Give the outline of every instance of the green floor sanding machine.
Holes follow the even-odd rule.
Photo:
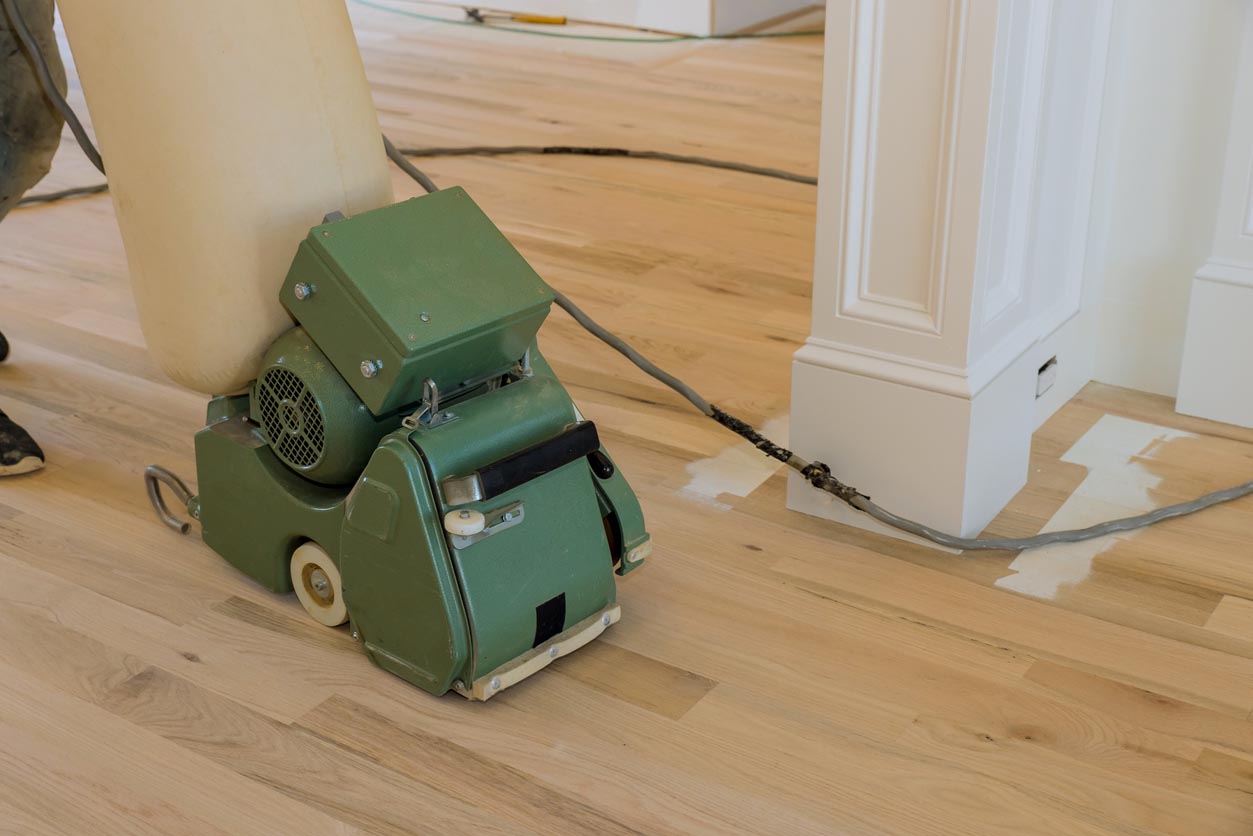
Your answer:
[[[194,496],[166,470],[149,469],[148,490],[167,521],[178,525],[163,503],[159,482],[171,486],[202,525],[203,540],[227,560],[271,591],[295,592],[311,616],[330,627],[346,623],[377,665],[436,695],[450,691],[483,701],[592,640],[620,618],[614,577],[637,568],[652,549],[638,501],[599,438],[594,423],[585,420],[537,348],[536,335],[554,300],[550,289],[462,189],[449,189],[350,217],[330,215],[300,243],[281,292],[281,301],[297,324],[272,344],[248,393],[211,400],[206,427],[195,438],[199,494]]]

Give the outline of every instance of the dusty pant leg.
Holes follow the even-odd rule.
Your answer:
[[[0,11],[0,220],[4,217],[25,192],[41,180],[49,170],[51,161],[60,141],[63,118],[43,94],[32,62],[17,39],[7,15]],[[66,87],[65,75],[53,29],[53,0],[15,0],[23,17],[46,58],[55,81],[64,93]]]
[[[0,220],[4,217],[26,191],[46,175],[60,140],[63,119],[43,94],[31,60],[17,39],[8,16],[0,11]],[[44,465],[44,454],[28,433],[0,410],[0,477],[38,470]],[[45,56],[54,79],[63,92],[66,86],[65,74],[53,31],[53,0],[16,0],[23,17]]]

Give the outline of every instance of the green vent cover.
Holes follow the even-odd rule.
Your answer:
[[[324,451],[324,422],[317,400],[298,375],[285,368],[271,367],[260,379],[257,389],[257,398],[260,409],[262,429],[277,455],[287,464],[298,469],[312,468],[321,461]]]

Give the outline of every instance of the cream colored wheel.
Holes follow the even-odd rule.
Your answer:
[[[293,554],[290,563],[291,578],[298,598],[306,611],[319,623],[332,627],[340,625],[348,620],[347,608],[343,598],[342,581],[339,571],[326,551],[313,542],[307,542],[298,547]]]

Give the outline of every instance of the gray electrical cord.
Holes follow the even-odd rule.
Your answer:
[[[647,359],[627,343],[597,323],[559,291],[552,289],[556,304],[567,312],[578,324],[624,356],[640,369],[680,394],[704,414],[712,417],[714,408],[701,396],[681,380],[663,370]]]
[[[91,141],[85,129],[59,89],[53,79],[46,59],[34,38],[15,0],[0,0],[0,5],[8,17],[21,45],[34,65],[37,77],[47,98],[62,115],[84,152],[92,163],[101,173],[106,173],[99,153]]]
[[[860,495],[847,500],[851,506],[890,526],[947,547],[965,550],[1015,550],[1035,548],[1058,543],[1072,543],[1145,527],[1170,519],[1188,515],[1253,494],[1253,481],[1241,485],[1211,493],[1194,500],[1160,508],[1141,515],[1114,520],[1082,529],[1048,532],[1026,538],[966,538],[949,535],[886,510]]]
[[[1140,515],[1106,522],[1083,529],[1049,532],[1026,538],[967,538],[948,534],[883,509],[857,490],[837,480],[825,463],[808,461],[767,439],[751,426],[711,404],[686,383],[658,367],[624,341],[593,320],[562,293],[553,290],[556,303],[589,332],[626,357],[641,370],[681,395],[701,412],[747,440],[763,452],[799,472],[808,482],[889,526],[946,547],[964,550],[1020,550],[1060,543],[1078,542],[1151,525],[1169,519],[1187,515],[1253,494],[1253,481]],[[62,111],[85,153],[103,173],[99,155],[74,113],[51,80],[44,57],[28,31],[14,0],[0,0],[36,66],[42,68],[40,79],[46,94]],[[384,135],[383,140],[388,157],[429,193],[438,191],[438,186],[410,162]],[[702,164],[775,176],[788,173],[737,164],[649,152],[626,154]],[[520,146],[503,149],[427,149],[427,156],[447,156],[480,152],[511,153],[557,153]],[[80,194],[105,190],[106,185],[65,191]],[[35,196],[47,201],[57,196]]]
[[[414,180],[428,193],[433,193],[439,190],[438,186],[424,173],[410,162],[401,152],[397,150],[394,144],[384,135],[383,140],[387,156],[397,166]]]
[[[667,152],[591,146],[472,146],[468,147],[447,147],[403,149],[399,152],[406,157],[432,158],[437,157],[523,155],[570,155],[604,157],[625,157],[639,159],[659,160],[728,170],[775,178],[810,185],[817,185],[817,177],[774,168],[698,156],[676,154]]]
[[[671,388],[708,416],[750,441],[764,453],[783,462],[798,472],[816,488],[827,491],[856,509],[892,527],[946,547],[963,550],[1023,550],[1061,543],[1072,543],[1145,527],[1165,520],[1188,515],[1253,494],[1253,481],[1203,496],[1195,500],[1164,507],[1141,515],[1114,520],[1082,529],[1048,532],[1026,538],[968,538],[951,535],[883,509],[863,494],[833,477],[828,467],[820,462],[810,462],[770,441],[750,426],[711,404],[681,380],[659,368],[591,318],[561,293],[554,291],[556,303],[588,331],[622,354],[643,371]]]

